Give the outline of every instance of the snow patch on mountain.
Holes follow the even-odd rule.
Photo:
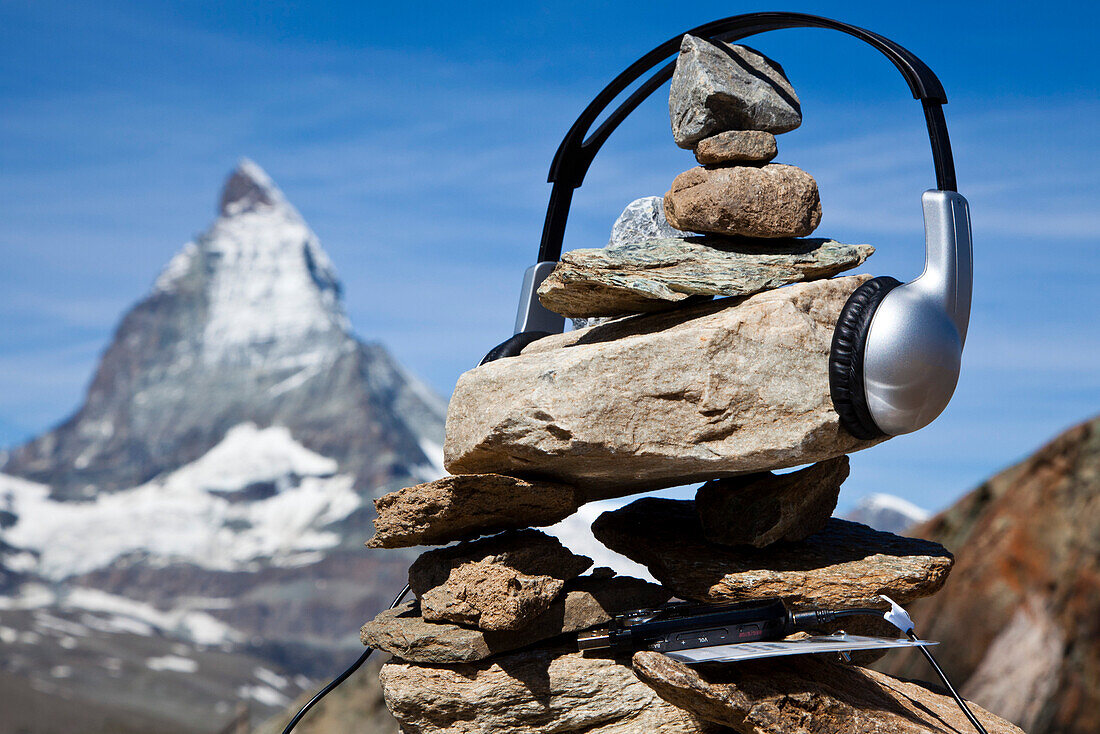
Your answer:
[[[51,499],[48,486],[0,474],[0,502],[18,519],[3,535],[8,544],[37,555],[36,573],[53,581],[103,568],[126,554],[140,553],[154,563],[184,562],[212,570],[247,570],[251,562],[264,560],[276,565],[300,565],[302,555],[337,546],[340,536],[324,528],[348,516],[363,504],[350,476],[336,475],[337,463],[298,444],[284,426],[261,428],[247,422],[230,429],[223,440],[199,459],[145,485],[111,494],[102,494],[87,502],[60,502]]]
[[[928,519],[931,513],[907,500],[896,496],[883,493],[873,493],[862,498],[851,512],[845,515],[845,519],[865,524],[878,530],[897,533],[903,532],[912,526]]]

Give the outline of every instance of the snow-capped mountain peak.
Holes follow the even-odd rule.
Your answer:
[[[220,198],[219,209],[222,216],[233,216],[242,212],[253,211],[265,208],[291,208],[282,192],[266,172],[259,166],[248,158],[242,158],[226,182]]]
[[[102,359],[82,408],[62,426],[15,450],[1,470],[49,486],[54,499],[89,499],[102,490],[117,491],[138,486],[195,460],[219,443],[233,425],[284,426],[300,444],[340,463],[361,488],[378,488],[400,476],[419,479],[433,470],[434,451],[424,448],[442,443],[443,403],[393,361],[384,348],[361,342],[353,334],[343,307],[341,284],[316,235],[263,169],[245,158],[230,174],[222,190],[220,213],[205,232],[183,247],[161,272],[151,293],[125,315]]]

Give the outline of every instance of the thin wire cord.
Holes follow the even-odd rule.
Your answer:
[[[282,734],[289,734],[314,705],[358,670],[369,657],[374,650],[373,648],[367,648],[353,664],[328,684],[312,698],[297,712],[284,729]],[[406,584],[402,590],[394,599],[388,609],[394,609],[410,591],[410,587]]]
[[[918,647],[937,673],[968,719],[975,728],[982,734],[989,734],[976,717],[972,712],[962,697],[958,694],[937,662],[930,651],[923,645]],[[913,630],[909,630],[908,635],[910,639],[917,641],[918,639]]]

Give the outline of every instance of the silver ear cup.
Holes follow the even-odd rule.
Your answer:
[[[958,380],[971,303],[972,281],[972,250],[968,204],[957,192],[929,191],[922,196],[925,218],[926,252],[925,270],[920,277],[889,292],[876,309],[867,332],[863,358],[863,384],[867,408],[875,424],[886,434],[898,435],[915,431],[927,425],[943,411],[952,397]]]
[[[931,423],[946,407],[952,396],[958,379],[961,361],[962,343],[956,327],[943,309],[908,284],[896,288],[887,295],[874,314],[865,345],[863,382],[867,408],[875,424],[886,434],[899,435],[917,430]]]

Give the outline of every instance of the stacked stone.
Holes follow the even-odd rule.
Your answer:
[[[705,164],[678,177],[660,207],[656,197],[631,204],[617,222],[607,249],[569,252],[540,292],[544,304],[570,317],[634,315],[536,341],[519,355],[475,368],[460,378],[449,407],[444,462],[453,475],[379,498],[372,548],[456,544],[424,552],[409,570],[413,599],[364,625],[362,642],[394,656],[380,671],[386,702],[404,731],[431,734],[486,732],[620,734],[795,731],[908,732],[964,731],[968,725],[951,699],[931,689],[850,665],[808,658],[693,670],[660,654],[643,652],[627,658],[576,650],[575,633],[608,623],[615,615],[677,599],[726,603],[780,597],[792,608],[880,606],[879,593],[906,603],[940,589],[954,561],[944,547],[832,518],[851,452],[872,445],[843,432],[829,398],[827,364],[832,330],[845,299],[867,276],[830,277],[865,260],[873,249],[805,238],[821,218],[815,183],[799,169],[767,163],[775,156],[774,134],[799,125],[798,99],[778,64],[743,46],[720,46],[688,36],[684,40],[669,99],[675,139]],[[592,533],[606,546],[646,566],[659,584],[613,574],[535,528],[556,524],[586,502],[702,480],[694,500],[641,499],[597,518]],[[1019,732],[1015,727],[978,710],[989,732]],[[848,631],[890,634],[884,624],[846,623]],[[670,224],[705,236],[670,236]],[[698,304],[691,297],[727,296]]]

